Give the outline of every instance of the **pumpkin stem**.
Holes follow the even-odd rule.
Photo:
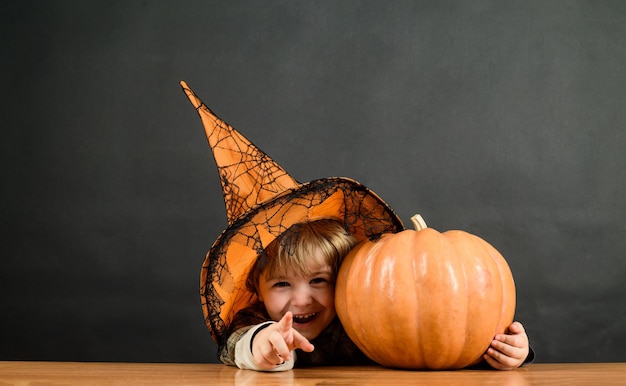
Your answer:
[[[417,214],[410,218],[416,231],[419,231],[428,227],[421,215]]]

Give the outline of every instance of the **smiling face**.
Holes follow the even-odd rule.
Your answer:
[[[320,263],[324,259],[318,256],[312,259],[312,263],[306,273],[295,272],[291,270],[285,274],[272,277],[265,272],[259,277],[258,290],[259,300],[263,302],[269,315],[273,320],[278,321],[290,310],[293,315],[293,328],[299,332],[306,338],[310,340],[315,338],[329,325],[336,315],[334,304],[335,279],[330,266]]]
[[[342,223],[331,219],[324,219],[309,222],[294,224],[268,245],[252,267],[246,283],[249,290],[255,293],[266,309],[272,320],[278,321],[290,310],[293,315],[293,328],[309,339],[314,339],[329,325],[336,315],[334,304],[335,282],[338,269],[343,258],[356,243],[356,239],[345,230]]]

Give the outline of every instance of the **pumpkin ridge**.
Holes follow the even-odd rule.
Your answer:
[[[419,299],[421,295],[424,291],[421,291],[421,284],[419,279],[420,275],[416,272],[416,268],[418,264],[423,265],[422,259],[416,259],[415,256],[412,256],[412,276],[414,280],[415,304],[423,304]],[[427,358],[424,358],[425,346],[425,339],[422,339],[421,335],[419,334],[420,330],[418,324],[417,328],[417,342],[418,350],[414,350],[417,357],[412,360],[412,363],[425,363]],[[418,237],[413,237],[411,252],[419,251]],[[421,320],[421,313],[423,307],[417,307],[416,313],[418,314],[416,319]]]
[[[455,368],[463,367],[465,365],[463,362],[463,356],[464,352],[463,348],[467,346],[468,334],[464,334],[459,337],[461,341],[459,346],[460,350],[456,352],[455,358],[452,365]],[[465,258],[461,263],[461,268],[464,286],[463,287],[465,298],[469,297],[469,293],[471,292],[470,283],[470,279],[468,276],[468,270]],[[468,325],[471,325],[471,314],[468,310],[467,302],[463,302],[466,306],[463,311],[464,316],[465,315],[463,327],[462,326],[463,330],[466,330]],[[455,247],[458,251],[459,248],[455,243]]]
[[[460,357],[461,357],[467,336],[466,334],[454,334],[454,330],[465,331],[467,326],[468,310],[466,299],[468,294],[467,275],[465,267],[465,259],[456,259],[451,261],[446,259],[442,259],[444,265],[442,269],[449,280],[447,281],[450,291],[454,292],[448,294],[448,313],[445,317],[452,318],[453,322],[447,324],[448,328],[447,331],[442,331],[446,338],[454,342],[451,344],[442,344],[446,349],[442,356],[447,361],[437,364],[435,368],[439,369],[446,368],[456,368]],[[459,256],[464,252],[464,248],[459,247],[454,237],[455,233],[444,232],[438,234],[445,246],[450,251],[445,254]]]

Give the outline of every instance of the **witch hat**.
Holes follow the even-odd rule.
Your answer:
[[[359,241],[376,238],[385,233],[395,233],[404,229],[401,221],[392,209],[376,194],[355,180],[343,177],[334,177],[319,179],[304,183],[298,182],[273,160],[232,127],[215,115],[196,95],[185,82],[180,81],[182,88],[201,118],[220,176],[226,209],[228,225],[212,246],[206,256],[201,272],[201,289],[202,307],[206,324],[214,339],[220,345],[225,344],[229,334],[228,328],[236,313],[256,301],[256,295],[247,288],[246,279],[257,258],[272,241],[294,224],[321,219],[336,219]]]

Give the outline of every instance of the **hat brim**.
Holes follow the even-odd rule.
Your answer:
[[[287,229],[297,223],[329,218],[338,220],[359,241],[366,239],[373,239],[384,233],[396,233],[404,229],[402,222],[392,209],[378,195],[355,180],[342,177],[335,177],[316,180],[298,185],[252,208],[229,225],[216,240],[206,256],[201,273],[201,287],[202,307],[206,323],[215,341],[219,344],[224,344],[227,338],[228,328],[236,313],[256,301],[256,295],[248,290],[246,282],[249,273],[257,258],[270,243]]]

